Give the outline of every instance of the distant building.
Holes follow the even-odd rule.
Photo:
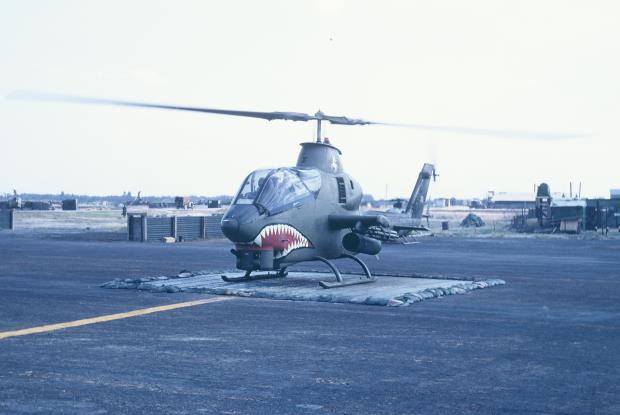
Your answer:
[[[470,202],[470,200],[466,199],[460,199],[453,197],[451,199],[450,197],[449,204],[451,206],[469,206]]]
[[[22,208],[28,210],[53,210],[54,208],[52,202],[40,201],[24,201],[22,204]]]
[[[620,230],[620,197],[614,197],[612,190],[611,199],[587,199],[586,216],[586,229],[594,230],[608,228],[615,228]]]
[[[175,199],[175,204],[177,209],[189,209],[193,207],[193,204],[190,197],[182,196],[176,196]]]
[[[62,205],[62,210],[66,211],[69,210],[75,211],[78,210],[78,200],[76,199],[63,199],[62,202],[61,207]]]
[[[486,208],[484,202],[478,199],[474,199],[470,201],[469,206],[470,208],[475,209],[481,209]]]
[[[207,205],[208,208],[220,208],[222,204],[220,200],[208,200]]]
[[[439,208],[448,207],[450,204],[450,200],[446,198],[436,198],[426,202],[432,207]]]
[[[498,192],[493,192],[490,196],[490,207],[498,209],[529,209],[535,207],[535,196],[530,193],[520,193]]]
[[[586,228],[586,213],[587,201],[583,199],[553,199],[551,203],[551,222],[560,228],[558,229],[563,232],[572,232],[576,233]]]

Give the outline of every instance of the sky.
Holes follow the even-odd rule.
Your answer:
[[[258,168],[295,165],[300,142],[314,139],[313,123],[272,121],[169,111],[6,100],[5,96],[16,89],[172,104],[246,110],[315,112],[393,122],[579,134],[580,139],[546,140],[471,135],[379,126],[324,126],[325,135],[342,150],[344,167],[374,197],[407,197],[424,162],[434,162],[440,176],[430,189],[430,196],[483,197],[487,191],[532,192],[535,184],[546,181],[554,192],[568,192],[569,183],[582,183],[583,196],[609,196],[609,188],[620,188],[620,3],[616,1],[320,1],[57,1],[0,0],[0,192],[61,192],[84,194],[119,194],[125,191],[154,195],[203,194],[234,194],[247,173]]]

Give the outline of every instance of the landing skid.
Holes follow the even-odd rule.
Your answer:
[[[328,265],[336,277],[336,282],[320,281],[319,284],[322,288],[326,289],[342,287],[361,284],[371,283],[377,280],[373,277],[365,263],[355,256],[348,254],[342,254],[341,257],[351,259],[359,264],[363,269],[365,276],[357,280],[344,281],[340,272],[336,266],[332,262],[325,258],[316,256],[314,259],[322,262]]]
[[[322,288],[326,289],[343,287],[362,284],[372,283],[376,281],[374,277],[370,279],[366,278],[367,279],[354,280],[339,282],[320,281],[319,284]]]
[[[251,276],[251,271],[247,271],[243,277],[229,277],[225,275],[220,275],[223,281],[232,283],[239,282],[246,282],[258,280],[283,278],[289,274],[284,267],[283,269],[274,274],[266,273],[268,274],[262,274]]]

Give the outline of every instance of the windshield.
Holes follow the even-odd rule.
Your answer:
[[[272,170],[267,169],[265,170],[257,170],[253,172],[247,177],[233,201],[233,204],[252,204],[257,196],[267,176]]]
[[[273,215],[303,204],[315,199],[321,187],[321,180],[320,171],[313,169],[280,168],[269,170],[258,170],[249,175],[232,203],[237,204],[255,204]]]

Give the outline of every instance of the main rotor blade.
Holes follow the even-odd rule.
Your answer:
[[[25,100],[48,101],[132,107],[173,110],[217,114],[273,120],[309,121],[320,120],[339,125],[378,125],[411,128],[429,131],[512,138],[555,140],[585,137],[585,134],[504,130],[450,126],[441,126],[421,124],[407,124],[379,122],[341,116],[326,115],[319,111],[313,115],[295,112],[269,112],[234,110],[199,107],[180,106],[152,103],[148,103],[120,100],[104,99],[69,95],[59,94],[49,94],[29,92],[16,92],[9,95],[8,98]]]
[[[349,118],[344,116],[331,116],[323,114],[319,112],[315,115],[315,119],[319,119],[328,121],[332,124],[347,125],[363,125],[376,124],[371,121],[360,119]]]
[[[421,124],[406,124],[377,122],[368,122],[368,124],[408,128],[437,132],[457,133],[460,134],[477,135],[510,138],[528,139],[549,140],[554,140],[571,139],[587,137],[588,134],[567,133],[555,132],[542,132],[515,130],[502,130],[478,128],[455,126],[441,126]]]
[[[219,114],[264,119],[269,121],[274,120],[308,121],[317,119],[316,117],[308,114],[292,112],[267,112],[234,110],[198,107],[182,106],[119,100],[105,99],[77,96],[58,94],[47,94],[27,92],[16,92],[8,96],[12,99],[63,102],[75,103],[120,106],[172,110]]]

